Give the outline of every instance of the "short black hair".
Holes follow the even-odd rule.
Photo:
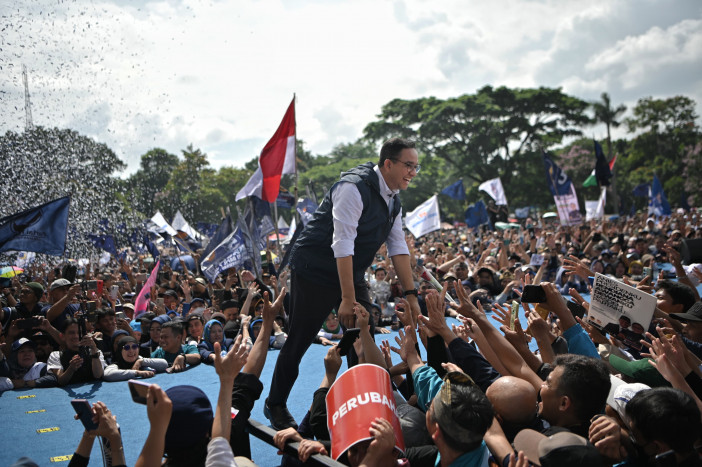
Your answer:
[[[173,336],[174,335],[182,335],[184,330],[183,323],[180,321],[168,321],[161,326],[161,332],[166,329],[172,329]]]
[[[416,147],[416,143],[412,140],[403,138],[399,138],[392,138],[383,143],[380,152],[380,156],[378,166],[382,167],[386,159],[395,159],[395,157],[405,149],[412,149]]]
[[[484,392],[474,385],[451,384],[452,393],[451,400],[451,411],[453,422],[471,431],[474,439],[470,440],[458,439],[453,436],[449,427],[441,428],[442,436],[450,448],[462,452],[469,452],[479,447],[487,430],[493,422],[494,414],[494,409]],[[434,422],[438,422],[433,411],[431,417]]]
[[[580,421],[584,422],[589,420],[595,415],[603,412],[611,386],[608,368],[601,360],[576,354],[564,354],[556,357],[555,367],[562,367],[563,371],[558,382],[558,390],[561,395],[566,395],[571,399],[576,415]]]
[[[67,317],[63,322],[60,329],[61,333],[65,334],[67,329],[72,325],[75,324],[79,324],[79,320],[73,317]]]
[[[100,308],[96,310],[96,320],[98,321],[103,318],[109,316],[115,316],[116,314],[115,310],[114,310],[110,308]]]
[[[666,443],[675,451],[682,454],[693,451],[695,442],[702,433],[702,423],[700,419],[700,411],[692,398],[687,394],[677,389],[665,387],[659,387],[652,389],[640,391],[627,403],[625,410],[628,417],[635,426],[648,441],[661,441]]]
[[[683,304],[683,313],[689,310],[696,301],[693,290],[688,286],[684,284],[667,280],[662,280],[657,283],[657,290],[661,289],[666,290],[671,297],[673,304]]]

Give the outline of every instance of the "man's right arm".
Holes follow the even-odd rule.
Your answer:
[[[46,319],[52,322],[61,315],[61,314],[81,289],[81,285],[72,285],[67,294],[63,296],[60,300],[56,302],[47,310],[46,315]]]
[[[353,275],[353,265],[354,243],[356,236],[356,231],[363,207],[360,194],[356,186],[350,183],[340,183],[334,189],[332,193],[333,240],[331,245],[336,261],[342,295],[342,301],[339,307],[338,313],[341,323],[348,328],[354,327],[355,318],[353,310],[355,299],[355,291]]]

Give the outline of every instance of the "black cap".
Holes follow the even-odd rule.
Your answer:
[[[702,322],[702,302],[697,302],[684,313],[674,313],[670,314],[671,317],[684,322]]]

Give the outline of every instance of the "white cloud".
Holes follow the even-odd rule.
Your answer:
[[[685,20],[666,29],[658,27],[653,27],[644,34],[637,36],[629,36],[619,41],[611,47],[598,54],[585,68],[589,71],[605,72],[609,70],[623,68],[622,72],[612,79],[618,80],[625,89],[639,87],[650,78],[650,75],[660,72],[664,67],[669,67],[681,64],[698,64],[702,56],[702,20]]]

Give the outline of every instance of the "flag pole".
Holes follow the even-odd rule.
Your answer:
[[[296,92],[293,95],[293,100],[295,101],[294,112],[294,122],[295,146],[295,162],[294,185],[295,207],[294,216],[297,224],[300,224],[300,217],[298,212],[296,208],[298,197],[298,182],[297,159],[297,124],[296,111],[297,107],[296,96]]]
[[[276,249],[278,253],[278,255],[282,258],[281,248],[280,243],[280,236],[279,229],[277,224],[278,220],[277,201],[273,203],[272,203],[274,215],[274,219],[273,223],[276,236]]]

